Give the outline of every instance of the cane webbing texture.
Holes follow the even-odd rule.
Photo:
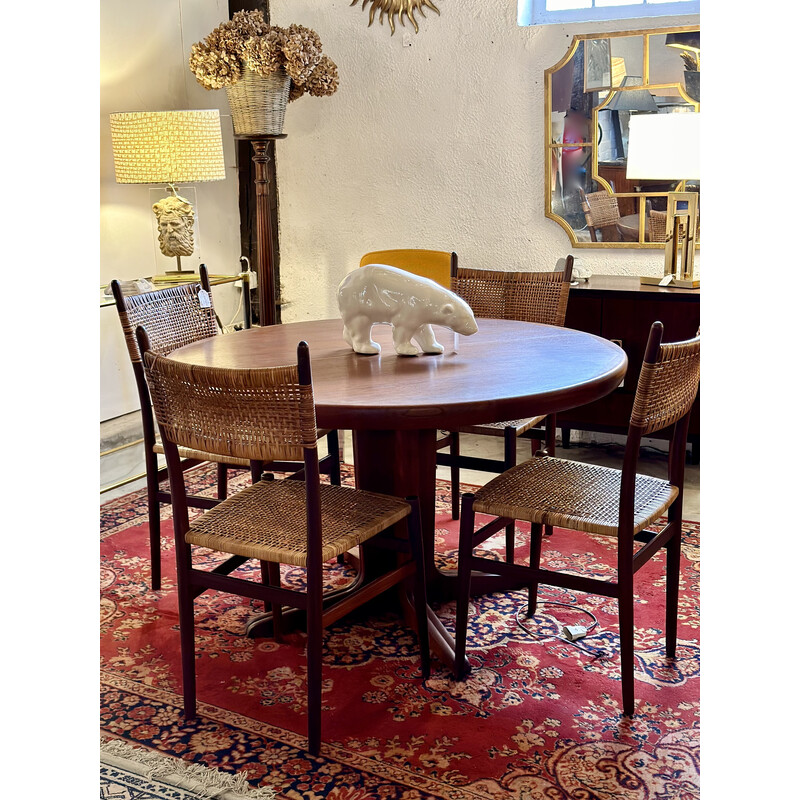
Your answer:
[[[223,456],[179,446],[178,451],[179,456],[183,459],[193,459],[205,461],[219,462],[234,466],[245,468],[250,468],[251,464],[250,460],[231,456]],[[163,454],[165,451],[163,445],[160,439],[160,434],[156,434],[156,441],[153,447],[153,451],[157,454]],[[303,461],[303,453],[302,448],[297,448],[290,461]],[[318,429],[317,434],[318,439],[326,436],[329,431],[328,429]]]
[[[639,378],[631,416],[631,424],[641,426],[643,435],[668,427],[689,412],[697,394],[700,376],[700,336],[688,341],[661,345],[657,361],[653,364],[644,363]]]
[[[535,457],[501,474],[475,493],[474,511],[483,513],[603,535],[618,536],[621,471],[607,467],[547,457]],[[662,515],[678,496],[679,490],[667,481],[637,474],[634,504],[634,533],[641,531]]]
[[[586,219],[588,225],[592,227],[601,227],[614,224],[619,221],[620,217],[617,197],[603,191],[586,194],[582,206]]]
[[[137,326],[142,326],[147,333],[152,351],[160,355],[165,355],[182,346],[217,334],[217,326],[212,303],[208,308],[201,307],[198,297],[201,288],[200,283],[169,287],[152,292],[124,297],[125,311],[119,313],[121,323],[131,361],[138,364],[141,360],[135,334]]]
[[[520,436],[532,428],[537,426],[546,419],[545,415],[535,417],[503,422],[488,423],[477,425],[459,427],[458,431],[461,433],[498,436],[503,436],[505,429],[509,427],[514,428],[517,436]]]
[[[564,282],[564,272],[512,272],[459,268],[452,282],[452,289],[467,302],[477,317],[515,320],[563,326],[569,297],[569,283]]]
[[[304,567],[307,561],[306,482],[286,479],[279,481],[261,481],[222,502],[191,523],[186,539],[189,543],[240,556]],[[320,484],[322,528],[322,560],[327,561],[362,543],[410,514],[410,506],[400,499],[345,487]]]
[[[219,462],[234,466],[245,468],[250,468],[250,460],[238,458],[232,456],[228,457],[183,447],[178,447],[178,453],[181,459],[194,459],[204,461]],[[163,454],[165,451],[159,434],[156,434],[156,441],[153,446],[153,451],[157,454]]]
[[[650,210],[648,216],[648,233],[650,242],[667,242],[667,213],[654,210]],[[686,225],[680,225],[679,243],[683,241]]]
[[[666,242],[666,212],[662,212],[651,210],[648,216],[648,229],[650,242]]]
[[[144,364],[153,402],[154,413],[168,441],[190,449],[253,460],[269,461],[285,459],[296,460],[299,448],[316,449],[317,431],[312,386],[299,384],[297,365],[244,370],[197,366],[174,361],[147,351]]]

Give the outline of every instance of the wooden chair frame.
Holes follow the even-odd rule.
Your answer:
[[[286,606],[304,611],[306,616],[308,675],[308,750],[313,755],[319,755],[321,744],[322,646],[324,629],[354,609],[394,586],[413,579],[415,620],[418,631],[423,679],[428,677],[430,670],[425,565],[419,505],[417,497],[405,498],[411,509],[405,519],[408,541],[392,537],[382,542],[380,533],[367,540],[372,544],[411,555],[394,569],[364,585],[359,575],[356,589],[324,607],[323,572],[322,509],[320,494],[320,465],[316,442],[303,444],[304,466],[307,588],[305,592],[281,587],[277,562],[268,562],[269,569],[261,562],[262,584],[229,575],[249,559],[243,556],[233,555],[211,571],[196,569],[192,563],[192,546],[185,540],[190,528],[184,473],[178,452],[178,443],[159,419],[171,485],[177,569],[184,706],[186,720],[195,719],[197,710],[194,635],[194,599],[210,589],[226,592],[262,601],[274,611]],[[308,344],[302,341],[297,349],[299,386],[309,388],[310,405],[313,409],[311,368]],[[146,369],[149,374],[168,359],[151,353],[146,332],[140,327],[135,331]],[[206,376],[223,371],[214,368],[192,367],[192,379],[202,384]],[[245,374],[249,371],[231,369],[224,372]],[[266,457],[260,463],[270,463]]]
[[[618,524],[617,582],[611,582],[542,569],[540,565],[543,524],[531,524],[530,566],[505,563],[474,556],[473,549],[506,524],[506,519],[499,517],[475,531],[474,494],[463,495],[458,567],[459,592],[457,613],[455,657],[459,679],[464,679],[469,663],[465,658],[471,572],[475,569],[519,579],[529,584],[528,616],[535,614],[538,585],[542,583],[574,591],[591,593],[618,599],[619,608],[620,649],[623,707],[623,714],[632,715],[634,708],[634,574],[662,548],[666,548],[666,616],[665,637],[667,658],[676,656],[678,601],[685,452],[691,408],[697,389],[695,384],[694,394],[686,394],[682,416],[655,427],[637,418],[636,400],[629,428],[621,475]],[[634,503],[639,453],[643,435],[673,425],[668,458],[668,482],[678,489],[677,496],[669,506],[666,526],[657,534],[645,530],[634,536]],[[686,348],[699,356],[699,339],[662,346],[663,325],[656,321],[651,328],[644,359],[644,366],[637,390],[637,401],[641,395],[647,367],[658,363],[663,353],[671,348]],[[645,542],[634,552],[634,541]]]
[[[500,431],[457,431],[449,432],[446,442],[450,447],[450,453],[437,455],[437,464],[451,468],[452,519],[459,519],[460,468],[501,473],[517,464],[517,439],[522,438],[531,439],[531,452],[534,456],[541,448],[551,455],[555,455],[556,439],[556,414],[550,414],[544,420],[544,432],[541,428],[541,423],[519,434],[514,426],[507,426]],[[464,432],[480,435],[502,435],[504,442],[504,456],[502,461],[460,455],[460,434]],[[558,307],[548,310],[548,319],[563,327],[574,263],[574,256],[567,255],[561,281],[562,289]],[[512,302],[504,318],[535,322],[545,321],[535,310],[526,312],[515,307]],[[506,534],[506,551],[508,562],[513,563],[514,524],[508,526]],[[515,273],[503,273],[487,271],[487,275],[508,276],[508,285],[502,285],[502,292],[513,292]],[[458,268],[453,271],[454,286],[458,293]],[[439,440],[438,446],[446,440]],[[554,273],[541,273],[548,276]]]
[[[168,297],[177,309],[195,301],[201,289],[207,291],[210,305],[205,311],[206,319],[197,326],[196,332],[181,339],[176,336],[175,341],[183,345],[217,333],[217,325],[207,268],[202,263],[199,268],[199,283],[174,286],[139,295],[124,296],[118,280],[112,280],[110,284],[125,338],[134,373],[141,412],[146,480],[152,589],[158,592],[161,588],[161,538],[160,504],[171,504],[171,491],[160,487],[168,478],[167,468],[158,466],[156,427],[152,412],[152,404],[135,335],[135,323],[142,316],[134,311],[134,306],[142,306],[151,298],[156,302]],[[333,430],[326,433],[328,454],[323,460],[323,468],[330,476],[332,484],[340,484],[340,452],[338,431]],[[246,467],[245,463],[229,464],[221,456],[217,462],[217,497],[224,500],[228,490],[228,470]],[[186,500],[192,508],[209,509],[214,502],[206,497],[189,495]],[[208,462],[207,458],[189,457],[182,460],[183,470],[189,470]],[[269,465],[273,470],[297,471],[301,464],[287,463]],[[260,478],[263,465],[250,465],[253,481]]]

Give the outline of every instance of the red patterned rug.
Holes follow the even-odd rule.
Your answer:
[[[457,683],[435,658],[430,680],[421,684],[415,638],[399,616],[386,610],[373,617],[357,612],[326,631],[323,680],[323,747],[319,758],[304,752],[306,677],[303,633],[289,634],[284,644],[243,636],[244,621],[260,610],[256,602],[213,592],[195,601],[199,716],[192,724],[183,722],[172,532],[168,509],[163,512],[164,579],[162,592],[150,591],[145,497],[143,490],[101,506],[102,561],[101,630],[101,733],[224,772],[244,773],[252,786],[274,786],[280,798],[296,800],[472,800],[510,798],[521,800],[686,800],[699,797],[699,524],[685,523],[677,659],[671,663],[664,655],[664,555],[656,557],[636,574],[636,716],[622,718],[615,600],[545,588],[539,597],[591,610],[599,624],[582,643],[590,653],[547,635],[559,632],[561,623],[588,624],[588,614],[554,605],[542,605],[533,621],[524,618],[525,594],[519,592],[475,598],[467,651],[474,669],[466,682]],[[545,542],[544,565],[594,577],[615,575],[613,541],[558,530]],[[442,483],[437,516],[437,553],[440,566],[455,567],[458,525],[449,518],[449,493]],[[326,570],[329,583],[343,586],[352,574],[334,563]],[[191,472],[194,490],[213,488],[212,470]],[[435,608],[446,626],[452,631],[455,608],[453,602]],[[502,533],[482,545],[487,553],[502,554]],[[287,583],[302,584],[303,570],[284,567]],[[519,535],[519,559],[525,558],[525,536]]]

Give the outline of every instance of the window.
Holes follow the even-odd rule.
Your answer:
[[[518,25],[525,26],[577,22],[694,14],[700,14],[700,0],[518,0]]]

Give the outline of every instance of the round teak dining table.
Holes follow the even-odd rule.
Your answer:
[[[383,348],[378,355],[357,355],[343,340],[343,323],[338,319],[307,321],[253,328],[192,343],[171,353],[170,358],[191,364],[244,369],[296,363],[298,342],[308,342],[311,359],[312,379],[318,427],[351,430],[353,435],[355,481],[359,488],[403,497],[416,495],[420,501],[426,560],[432,593],[451,597],[456,576],[434,568],[436,457],[436,431],[553,413],[589,403],[613,391],[624,378],[628,358],[619,346],[598,336],[566,328],[517,321],[478,318],[478,332],[468,337],[433,326],[444,353],[437,355],[399,356],[394,352],[390,325],[374,325],[371,337]],[[452,639],[431,610],[428,617],[433,647],[444,660],[453,663]],[[475,584],[479,592],[503,588],[500,576],[486,576]]]

